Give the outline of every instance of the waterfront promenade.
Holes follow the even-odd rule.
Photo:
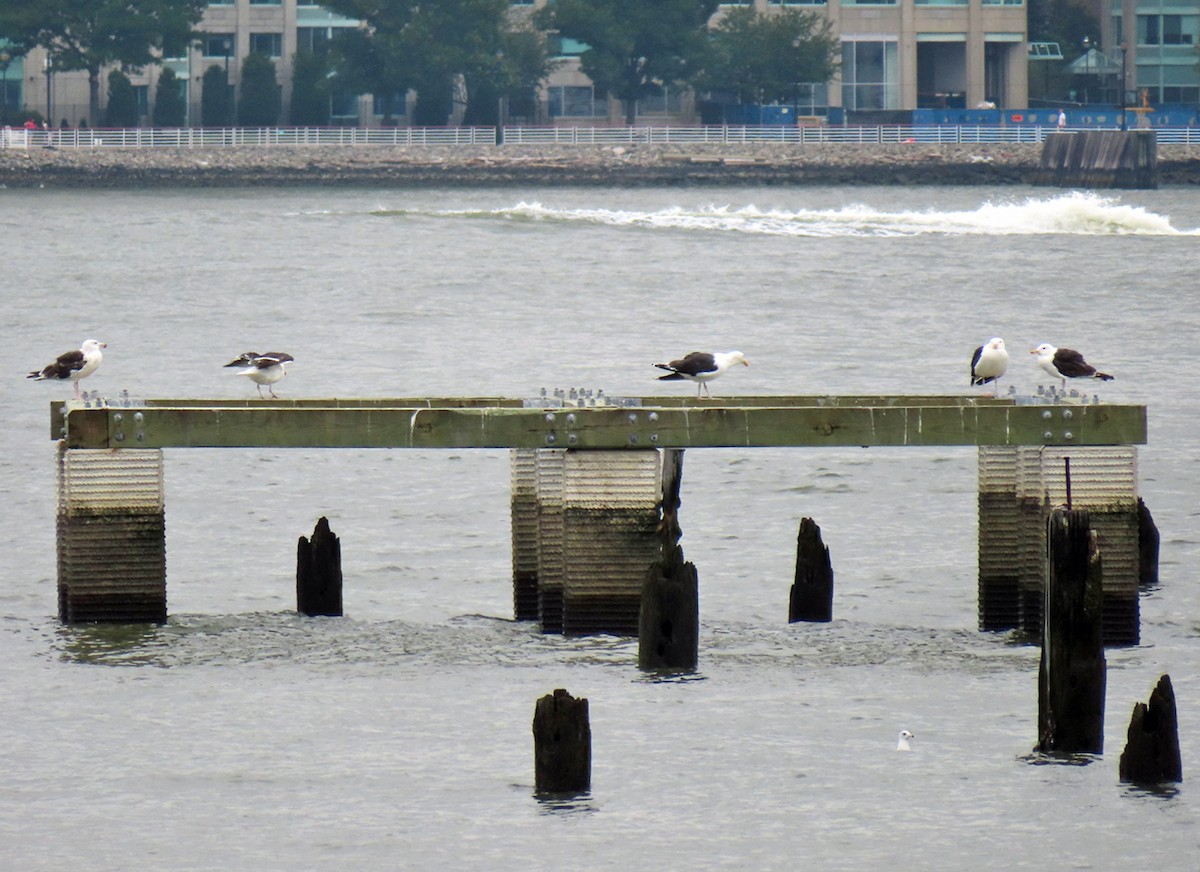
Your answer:
[[[578,186],[867,184],[874,185],[1026,185],[1040,160],[1042,142],[934,142],[908,141],[867,143],[829,142],[641,142],[593,144],[539,144],[479,142],[426,145],[402,144],[244,144],[186,147],[153,143],[149,146],[110,147],[98,130],[94,147],[79,147],[79,132],[72,132],[71,143],[0,148],[0,185],[12,188],[85,188],[328,185],[383,185],[417,187],[574,185]],[[1160,185],[1200,184],[1200,145],[1158,143]]]

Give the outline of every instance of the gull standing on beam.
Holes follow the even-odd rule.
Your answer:
[[[271,398],[278,398],[271,387],[286,375],[286,367],[295,361],[291,354],[277,352],[269,352],[262,354],[248,351],[224,366],[230,368],[233,373],[246,376],[257,385],[260,398],[262,386],[267,386]]]
[[[720,352],[716,353],[693,351],[682,358],[665,363],[653,364],[657,368],[668,371],[668,375],[660,376],[658,380],[689,380],[698,384],[697,397],[701,397],[701,390],[707,396],[711,397],[707,383],[721,375],[733,366],[740,364],[746,366],[750,365],[741,351]]]
[[[1114,376],[1098,371],[1086,361],[1081,353],[1072,349],[1056,347],[1047,343],[1042,343],[1029,353],[1037,356],[1036,363],[1046,372],[1053,377],[1060,378],[1064,391],[1067,379],[1089,378],[1106,381],[1113,380]]]
[[[62,354],[52,363],[38,371],[30,372],[26,377],[35,380],[68,380],[74,383],[74,394],[76,399],[81,399],[80,380],[94,373],[100,365],[103,358],[102,349],[107,347],[106,343],[92,338],[82,342],[81,348]]]
[[[1009,360],[1009,356],[1002,338],[994,337],[988,343],[977,348],[974,353],[971,363],[970,376],[970,384],[976,386],[983,386],[990,382],[996,382],[998,389],[998,380],[1005,374]]]

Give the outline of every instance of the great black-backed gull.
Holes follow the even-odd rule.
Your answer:
[[[668,371],[668,375],[660,376],[658,380],[689,380],[698,383],[697,396],[701,396],[701,390],[705,395],[712,396],[706,383],[721,375],[731,367],[740,364],[745,366],[749,365],[743,353],[738,351],[712,353],[694,351],[682,358],[666,363],[653,364],[657,368]]]
[[[1036,362],[1043,370],[1053,377],[1061,378],[1064,390],[1067,379],[1090,378],[1106,381],[1114,379],[1112,375],[1098,371],[1086,361],[1080,352],[1065,348],[1058,348],[1044,342],[1029,352],[1036,356]]]
[[[269,352],[262,354],[247,352],[225,365],[226,368],[231,368],[234,373],[246,376],[257,385],[260,398],[262,386],[267,386],[271,398],[278,398],[271,386],[286,376],[286,366],[295,361],[291,354],[277,352]]]
[[[905,729],[900,731],[896,750],[908,752],[912,750],[909,740],[916,738],[913,733]]]
[[[75,399],[81,399],[79,381],[95,372],[103,360],[102,349],[107,347],[106,343],[93,339],[85,340],[80,349],[61,354],[55,361],[39,371],[30,372],[26,378],[38,380],[68,380],[74,383]]]
[[[977,386],[985,385],[990,382],[996,382],[1005,374],[1009,360],[1009,356],[1002,338],[994,337],[987,343],[977,348],[972,356],[970,375],[970,384]]]

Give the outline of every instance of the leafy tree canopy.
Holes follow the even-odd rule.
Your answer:
[[[826,18],[810,11],[787,10],[769,15],[759,15],[751,8],[738,8],[727,13],[710,32],[704,70],[694,79],[697,87],[707,90],[734,92],[741,102],[786,102],[795,97],[799,83],[827,83],[836,69],[840,46]]]
[[[708,21],[719,6],[718,0],[572,0],[558,0],[537,13],[536,21],[543,27],[588,45],[580,58],[581,68],[599,90],[606,91],[624,102],[627,121],[632,124],[636,117],[636,101],[655,92],[663,86],[689,81],[698,71],[705,52]]]
[[[181,48],[193,34],[193,27],[201,18],[208,0],[3,0],[0,4],[0,30],[11,43],[10,52],[24,53],[38,45],[48,49],[54,69],[65,71],[84,70],[89,76],[91,118],[99,117],[99,94],[100,70],[104,65],[117,64],[134,68],[156,63],[163,48]]]
[[[237,107],[237,118],[240,125],[257,127],[274,125],[278,123],[281,110],[281,96],[277,80],[277,70],[274,62],[262,54],[252,53],[245,57],[241,66],[241,79]]]
[[[153,119],[156,127],[182,127],[186,119],[187,109],[183,89],[186,83],[181,80],[171,68],[164,68],[158,79],[153,110]]]

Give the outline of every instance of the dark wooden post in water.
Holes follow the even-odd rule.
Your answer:
[[[301,536],[298,541],[296,583],[297,611],[307,616],[343,616],[342,591],[343,581],[340,558],[340,543],[338,537],[331,532],[327,518],[321,517],[315,527],[311,540]]]
[[[1143,500],[1139,498],[1137,503],[1138,517],[1138,540],[1139,584],[1143,586],[1157,585],[1160,542],[1160,534],[1150,513]]]
[[[1103,640],[1103,601],[1102,564],[1087,511],[1058,508],[1051,512],[1047,525],[1048,576],[1046,583],[1042,650],[1039,672],[1039,751],[1064,753],[1102,753],[1106,671]]]
[[[587,698],[573,698],[565,689],[557,689],[552,693],[537,700],[532,727],[535,747],[535,791],[539,794],[578,794],[590,790],[591,739]]]
[[[795,577],[790,591],[789,604],[789,622],[828,622],[832,620],[833,589],[833,574],[828,547],[823,543],[819,526],[810,518],[801,519],[798,535]]]
[[[682,469],[683,449],[663,449],[661,513],[658,531],[662,557],[650,566],[642,591],[638,626],[639,667],[643,669],[693,671],[698,663],[699,625],[698,608],[698,575],[695,565],[685,561],[682,549],[678,544],[681,534],[678,518]]]
[[[1169,675],[1164,674],[1153,691],[1148,704],[1139,702],[1135,704],[1128,729],[1126,746],[1120,757],[1119,770],[1121,781],[1139,784],[1159,784],[1183,781],[1175,697]]]

